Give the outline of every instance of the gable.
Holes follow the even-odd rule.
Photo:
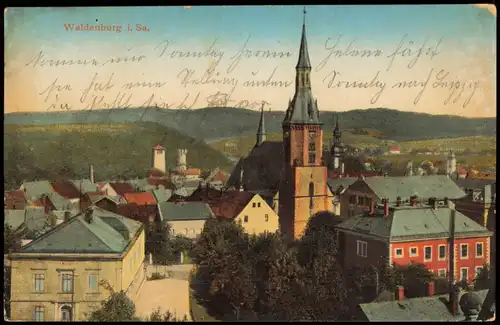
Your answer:
[[[248,203],[238,214],[235,219],[242,222],[244,221],[244,217],[246,214],[249,218],[249,223],[260,222],[265,222],[265,215],[267,214],[270,222],[273,219],[278,220],[278,216],[276,213],[267,203],[260,195],[256,194]],[[252,205],[255,203],[255,207]],[[260,202],[260,208],[258,205]]]

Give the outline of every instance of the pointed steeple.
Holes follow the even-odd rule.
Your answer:
[[[263,102],[261,109],[261,114],[258,128],[257,135],[257,139],[256,146],[258,146],[262,145],[263,142],[266,141],[266,132],[265,128],[264,111],[264,104]]]
[[[296,67],[295,90],[295,94],[292,101],[289,106],[286,113],[283,125],[292,124],[300,124],[305,125],[309,124],[316,125],[321,125],[319,117],[319,111],[317,106],[317,102],[313,97],[311,87],[311,81],[310,77],[311,71],[311,67],[307,45],[305,25],[305,19],[306,11],[304,7],[304,20],[302,28],[301,44],[300,45],[298,62]]]
[[[341,134],[339,126],[339,124],[338,113],[336,116],[336,122],[335,127],[333,131],[333,136],[335,140],[340,140]]]
[[[310,69],[311,67],[308,51],[307,45],[306,30],[306,26],[305,22],[306,18],[306,12],[307,14],[305,7],[304,8],[304,17],[302,29],[301,44],[300,43],[299,57],[298,62],[296,67],[297,69],[301,68]]]

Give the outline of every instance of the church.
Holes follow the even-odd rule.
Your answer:
[[[327,184],[328,178],[339,178],[347,176],[356,176],[365,171],[362,162],[356,157],[344,156],[344,147],[342,143],[338,117],[333,132],[333,143],[330,150],[323,150],[323,125],[321,121],[317,101],[313,96],[311,81],[311,65],[307,45],[305,15],[304,10],[304,19],[295,79],[295,94],[289,102],[282,125],[283,141],[266,141],[265,115],[262,107],[257,133],[255,145],[249,154],[238,161],[226,186],[243,190],[263,193],[268,192],[268,198],[274,199],[278,197],[277,209],[280,219],[281,232],[296,239],[301,237],[311,216],[322,211],[333,211],[333,196]]]

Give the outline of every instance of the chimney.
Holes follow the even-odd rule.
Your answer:
[[[341,165],[341,175],[344,175],[345,170],[345,166],[344,163],[341,163],[340,167]]]
[[[375,211],[375,201],[372,197],[370,201],[370,215],[373,215]]]
[[[432,201],[433,205],[433,209],[436,210],[438,209],[438,202],[436,198],[433,198],[433,203]]]
[[[400,196],[397,197],[396,205],[397,207],[401,206],[402,200]]]
[[[429,281],[431,282],[427,283],[427,293],[426,291],[427,296],[434,296],[435,292],[435,282],[433,281]]]
[[[91,223],[93,222],[93,211],[94,210],[90,209],[86,211],[85,214],[84,218],[86,222]]]
[[[94,173],[93,166],[91,163],[90,167],[90,171],[89,171],[90,173],[89,178],[90,176],[90,181],[93,185],[94,183]]]
[[[396,295],[395,299],[399,301],[405,299],[404,292],[404,286],[400,286],[402,285],[398,286],[397,287],[396,291]]]
[[[410,202],[412,207],[416,207],[417,205],[417,196],[413,195],[415,196],[411,196],[410,198]]]
[[[384,201],[384,215],[386,218],[389,214],[389,201],[390,200],[386,199]]]
[[[64,220],[65,222],[69,220],[71,216],[71,212],[69,211],[65,211],[64,214]]]
[[[444,205],[447,206],[448,206],[449,202],[449,200],[446,196],[444,199]]]
[[[459,302],[459,298],[460,288],[455,284],[454,283],[450,289],[450,290],[449,298],[450,310],[453,315],[457,315],[459,312],[458,308]]]

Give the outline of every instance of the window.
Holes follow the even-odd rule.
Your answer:
[[[424,261],[431,261],[432,259],[432,246],[424,246]]]
[[[185,234],[188,235],[188,230],[189,229],[185,228]]]
[[[35,274],[35,292],[36,292],[40,293],[44,291],[44,278],[45,278],[44,274]]]
[[[310,209],[313,209],[314,205],[313,199],[314,195],[314,183],[312,182],[310,182],[309,187],[310,206]]]
[[[438,248],[438,260],[445,260],[446,258],[446,245],[439,245]]]
[[[248,222],[248,217],[246,214],[244,217],[244,222]]]
[[[441,277],[446,277],[446,269],[439,269],[438,272],[438,276]]]
[[[192,234],[195,235],[196,234],[196,230],[194,229],[192,229]]]
[[[468,258],[468,244],[462,244],[460,245],[461,249],[460,255],[461,259],[465,259]]]
[[[73,278],[72,274],[65,273],[67,274],[62,274],[62,292],[65,293],[72,293],[73,287]]]
[[[257,207],[261,207],[261,203],[259,201],[257,204]]]
[[[98,278],[97,274],[90,274],[88,277],[88,282],[89,280],[88,286],[89,284],[89,290],[94,292],[97,291],[98,287]]]
[[[252,204],[252,207],[256,208],[254,207],[256,207],[256,203],[254,201]]]
[[[461,281],[468,281],[468,269],[467,267],[463,267],[462,269],[461,267]]]
[[[410,257],[414,257],[418,256],[418,248],[416,247],[410,247],[409,251],[409,255]]]
[[[357,240],[357,255],[363,257],[367,257],[367,242]]]
[[[475,276],[478,277],[483,269],[483,267],[481,266],[476,266],[475,269]]]
[[[265,214],[265,222],[268,222],[269,218],[268,214]]]
[[[396,248],[395,251],[395,257],[403,257],[403,249],[401,248]]]
[[[308,160],[309,164],[315,164],[316,156],[315,140],[316,136],[316,132],[313,130],[309,130],[309,134],[308,151],[308,156],[309,156]]]
[[[172,234],[175,235],[175,229],[172,229]]]
[[[483,256],[483,243],[481,242],[477,242],[476,245],[476,258],[482,258]]]
[[[44,321],[44,307],[42,306],[36,306],[34,312],[34,320],[37,321]]]
[[[365,198],[363,197],[359,197],[359,205],[364,205],[365,203]]]

